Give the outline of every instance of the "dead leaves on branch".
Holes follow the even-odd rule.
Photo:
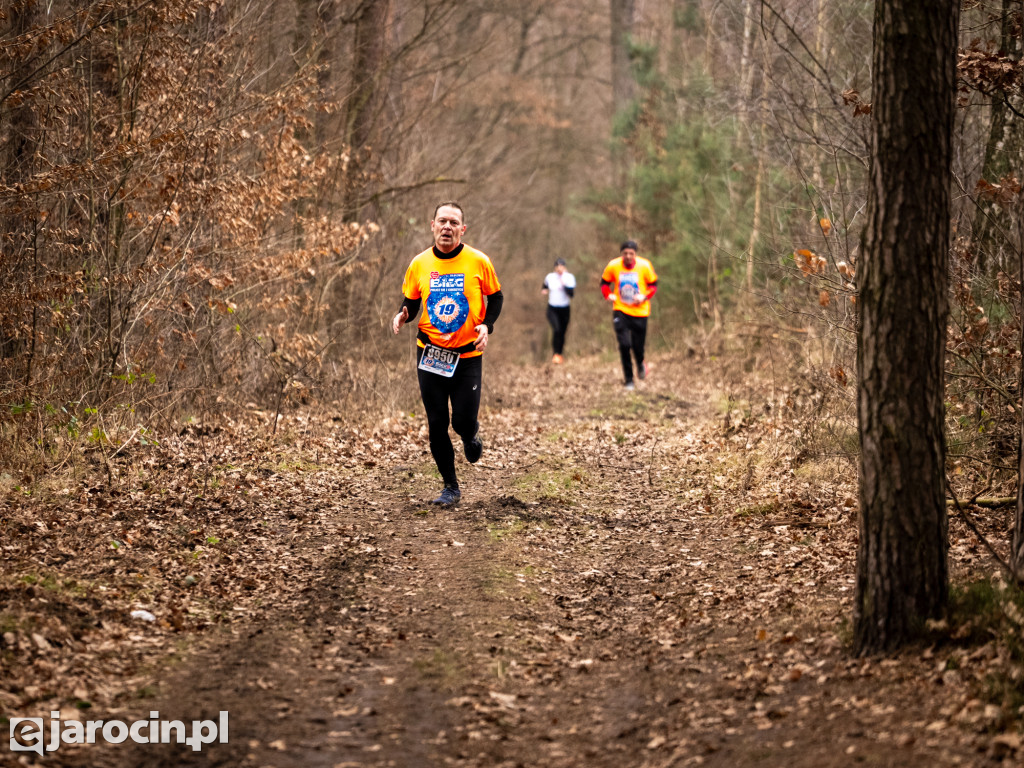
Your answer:
[[[316,291],[354,260],[354,254],[376,231],[375,225],[340,222],[322,206],[295,201],[330,200],[326,188],[342,175],[349,158],[344,150],[313,153],[308,147],[313,113],[322,107],[314,62],[292,62],[293,74],[275,80],[249,38],[251,27],[225,15],[222,25],[194,24],[204,5],[177,0],[140,4],[117,1],[94,4],[57,21],[40,16],[30,46],[5,46],[10,69],[32,71],[35,80],[13,96],[33,119],[26,135],[28,150],[12,160],[0,193],[0,213],[11,220],[9,280],[0,279],[0,334],[17,344],[0,370],[19,390],[12,396],[22,402],[38,401],[46,391],[50,406],[81,400],[81,392],[109,390],[110,378],[142,370],[156,374],[162,383],[190,387],[211,366],[221,372],[251,361],[251,340],[278,323],[314,322],[329,309]],[[257,391],[273,375],[256,363],[229,376]],[[89,45],[61,48],[65,28],[72,23],[88,32]],[[13,367],[30,349],[32,379]],[[54,65],[35,68],[33,56],[49,56]],[[128,58],[137,63],[123,72],[117,63]]]
[[[827,260],[808,249],[799,249],[794,252],[794,258],[803,273],[809,276],[823,274],[828,264]]]
[[[1021,190],[1021,183],[1014,174],[1008,174],[994,183],[981,178],[977,181],[975,189],[979,199],[997,203],[1007,209],[1018,200]]]
[[[841,95],[845,105],[852,105],[854,109],[853,113],[854,117],[871,114],[872,107],[870,102],[866,102],[862,101],[859,92],[855,89],[846,89]]]
[[[958,57],[957,68],[960,79],[959,88],[964,98],[971,89],[989,95],[997,92],[1004,93],[1019,93],[1022,81],[1022,62],[1007,55],[992,51],[980,50],[978,41],[974,41],[971,48],[961,49]]]

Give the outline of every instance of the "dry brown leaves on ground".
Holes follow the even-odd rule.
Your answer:
[[[724,365],[665,357],[635,393],[623,393],[613,361],[572,360],[562,368],[487,369],[481,433],[487,449],[479,465],[459,464],[464,500],[452,510],[427,505],[440,486],[428,451],[423,413],[391,413],[357,424],[349,414],[294,413],[282,418],[272,439],[266,412],[196,424],[116,456],[118,481],[111,487],[98,464],[34,490],[6,489],[0,521],[0,712],[5,717],[142,720],[151,715],[188,721],[230,713],[230,741],[193,752],[185,745],[67,744],[45,758],[46,765],[477,766],[1019,765],[1024,755],[1013,698],[993,696],[992,679],[1020,680],[1004,645],[949,636],[890,659],[852,659],[847,644],[856,548],[855,469],[849,459],[810,450],[801,429],[815,393],[758,384],[756,370],[738,386]],[[958,579],[992,568],[980,544],[955,518],[951,524],[951,559]],[[978,509],[982,526],[997,539],[1006,532],[1002,512]],[[43,763],[35,753],[6,751],[2,759],[15,764]]]

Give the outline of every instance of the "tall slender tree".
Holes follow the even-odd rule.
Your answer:
[[[1017,498],[1016,498],[1015,521],[1011,537],[1010,565],[1016,580],[1020,585],[1024,586],[1024,416],[1022,416],[1020,426],[1018,450]],[[1018,278],[1024,286],[1024,253],[1018,258]],[[1024,365],[1021,366],[1018,392],[1024,392]],[[1024,352],[1024,329],[1022,329],[1020,342],[1022,354]],[[1022,324],[1024,324],[1024,302],[1019,309]],[[1021,360],[1024,361],[1024,353]]]
[[[36,47],[31,36],[40,21],[39,7],[35,2],[12,5],[8,18],[10,39],[29,50],[29,55],[17,62],[6,78],[0,80],[0,184],[12,186],[31,178],[35,170],[34,156],[39,137],[37,107],[32,98],[25,98],[25,94],[34,84],[33,72],[37,68]],[[0,232],[5,233],[5,260],[9,259],[3,280],[10,283],[10,293],[3,291],[9,299],[12,293],[27,301],[39,273],[38,251],[35,236],[38,221],[29,212],[30,206],[24,205],[0,217]],[[32,329],[28,340],[16,338],[9,327],[0,331],[0,358],[24,357],[24,382],[27,388],[31,384],[36,353],[36,329],[39,311],[33,307],[28,325]]]
[[[991,98],[991,118],[981,179],[992,185],[1004,186],[1009,178],[1016,177],[1018,184],[1024,172],[1024,122],[1019,117],[1024,111],[1024,91],[1020,86],[998,83],[993,91]],[[974,238],[977,249],[979,266],[983,270],[989,269],[1010,270],[1016,258],[1015,252],[1019,247],[1015,223],[1018,213],[1013,204],[997,195],[984,195],[980,198],[974,225]],[[1021,32],[1024,21],[1024,0],[1002,0],[1000,17],[1000,42],[999,53],[1013,69],[1019,67],[1024,55],[1024,37]]]
[[[632,108],[636,93],[636,85],[632,70],[631,59],[631,49],[633,29],[635,18],[635,0],[610,0],[610,5],[612,105],[613,113],[618,117],[624,115]],[[613,149],[613,184],[624,185],[628,174],[629,156],[624,147],[620,146]]]
[[[344,215],[349,220],[358,221],[363,191],[359,176],[366,171],[365,163],[372,148],[370,144],[374,128],[384,96],[382,85],[386,78],[388,54],[388,23],[391,12],[391,0],[371,0],[362,4],[355,20],[355,37],[351,72],[352,92],[347,101],[346,111],[345,142],[350,148],[352,156],[345,188]]]
[[[950,241],[950,192],[959,0],[891,0],[876,4],[873,36],[872,155],[864,262],[860,288],[861,315],[858,333],[858,413],[860,436],[860,540],[858,549],[854,633],[855,652],[863,654],[897,648],[912,638],[926,619],[941,616],[948,598],[947,533],[944,462],[944,362],[948,305],[948,253]]]

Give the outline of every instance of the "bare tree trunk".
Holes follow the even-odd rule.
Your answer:
[[[824,52],[826,43],[825,14],[826,0],[817,0],[817,7],[815,37],[815,57],[824,66],[825,61]],[[812,157],[812,181],[816,193],[824,205],[824,196],[823,192],[824,178],[821,165],[822,157],[821,152],[813,152]],[[812,136],[819,137],[821,128],[821,117],[815,110],[812,114]]]
[[[1018,86],[992,95],[990,128],[981,178],[993,185],[1001,185],[1005,178],[1014,175],[1018,182],[1024,181],[1024,122],[1017,117],[1024,111],[1024,94]],[[990,268],[1008,270],[1013,262],[1011,258],[1021,245],[1013,242],[1015,212],[1012,206],[994,196],[986,197],[980,197],[974,224],[974,237],[977,248],[979,270],[983,272]],[[1024,54],[1024,41],[1021,34],[1023,0],[1002,0],[1000,52],[1017,64]]]
[[[718,292],[717,255],[718,247],[714,244],[718,240],[713,240],[709,250],[710,250],[707,279],[707,290],[709,311],[713,322],[711,333],[715,333],[722,329],[722,317]]]
[[[29,179],[34,174],[34,153],[39,140],[39,123],[34,99],[26,98],[13,108],[7,109],[0,106],[0,148],[6,146],[0,169],[0,177],[8,186]],[[21,277],[16,280],[24,284],[24,274],[16,265],[31,257],[30,281],[34,281],[38,273],[38,228],[33,216],[26,211],[3,218],[0,231],[9,234],[13,241],[5,279],[13,280],[20,271]],[[9,22],[12,37],[19,40],[39,24],[37,3],[11,6]],[[30,78],[36,62],[30,58],[18,63],[2,84],[10,89],[25,90],[31,86]],[[0,334],[0,358],[14,358],[24,351],[25,341],[5,333]],[[32,338],[28,340],[24,379],[27,387],[31,382],[35,353],[37,309],[33,307],[31,320]],[[23,295],[31,294],[33,290],[29,287],[20,289]]]
[[[317,77],[318,90],[324,100],[329,104],[335,101],[334,85],[335,77],[336,40],[337,34],[335,29],[336,17],[335,0],[322,0],[316,7],[317,27],[320,32],[320,38],[317,42],[317,62],[318,66]],[[316,114],[315,137],[317,149],[321,151],[329,137],[330,125],[330,110],[322,110]]]
[[[1011,539],[1010,566],[1019,585],[1024,585],[1024,411],[1021,410],[1018,452],[1018,482],[1015,521]],[[1024,356],[1024,294],[1022,292],[1018,315],[1021,325],[1020,348]],[[1024,251],[1018,255],[1018,278],[1024,287]],[[1024,393],[1024,362],[1022,362],[1019,381],[1018,393]],[[1018,237],[1024,227],[1024,211],[1018,210]]]
[[[754,68],[753,64],[754,18],[753,0],[744,0],[743,12],[744,18],[740,71],[741,85],[740,90],[741,98],[748,103],[752,96]]]
[[[755,253],[761,233],[761,225],[763,214],[763,191],[765,172],[766,141],[769,112],[768,90],[769,82],[767,56],[763,54],[761,91],[758,100],[759,125],[753,149],[757,154],[757,168],[755,180],[753,217],[747,255],[745,282],[748,300],[753,300],[753,280]]]
[[[388,23],[391,12],[391,0],[368,0],[357,20],[352,67],[353,91],[348,101],[346,115],[346,143],[350,149],[350,163],[345,185],[344,214],[346,220],[354,221],[359,218],[364,188],[361,177],[369,157],[373,127],[383,99],[382,82],[386,82],[385,66],[388,56]]]
[[[926,619],[941,616],[948,598],[947,519],[945,500],[944,362],[948,308],[948,253],[950,238],[950,188],[959,0],[925,4],[915,0],[894,0],[876,4],[874,24],[873,155],[870,172],[869,210],[859,299],[861,314],[858,336],[858,414],[861,448],[860,471],[860,535],[854,615],[854,646],[859,655],[897,648],[915,636]]]
[[[612,107],[614,116],[624,115],[632,106],[636,91],[632,70],[630,48],[635,16],[635,0],[610,0]],[[626,185],[630,164],[627,148],[623,145],[616,145],[613,150],[613,184],[621,187]]]
[[[763,140],[765,132],[765,125],[762,119],[760,135],[762,139],[758,147],[758,161],[755,181],[753,218],[747,254],[745,281],[745,288],[748,300],[753,300],[753,281],[755,252],[760,236],[762,212],[762,190],[764,182],[764,153]]]

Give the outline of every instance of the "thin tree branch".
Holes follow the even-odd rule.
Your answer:
[[[959,500],[951,484],[947,482],[947,486],[952,497],[951,501],[967,525],[973,532],[999,565],[1004,569],[1011,579],[1016,580],[1016,576],[1013,570],[1008,563],[1004,561],[978,527]]]
[[[33,80],[36,76],[53,62],[81,43],[96,31],[109,25],[129,18],[148,5],[154,2],[154,0],[142,0],[139,5],[128,11],[122,16],[102,20],[65,46],[48,59],[15,83],[0,99],[0,106],[14,93]]]

